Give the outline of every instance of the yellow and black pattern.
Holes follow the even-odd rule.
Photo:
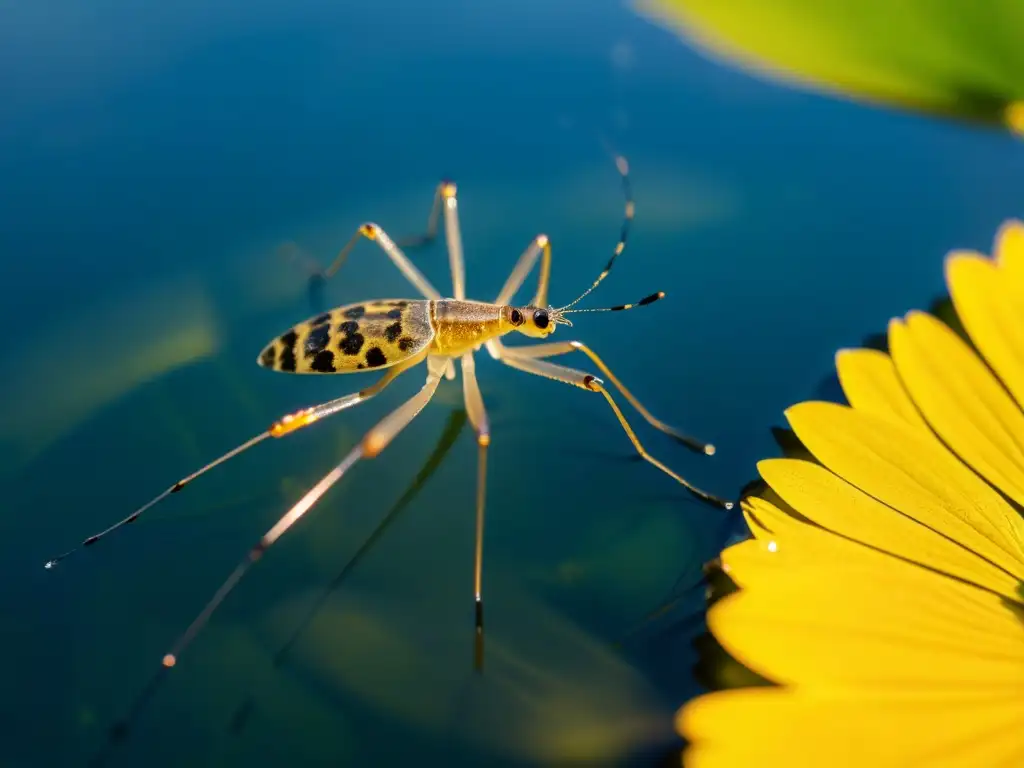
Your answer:
[[[258,358],[259,365],[273,370],[294,373],[347,373],[376,368],[386,368],[409,358],[425,349],[435,336],[430,321],[430,302],[426,300],[411,301],[394,299],[370,301],[339,307],[298,324],[266,346]]]

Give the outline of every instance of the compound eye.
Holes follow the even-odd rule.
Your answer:
[[[544,329],[548,327],[550,320],[549,313],[545,310],[537,310],[533,316],[533,321],[537,328]]]
[[[524,318],[521,311],[518,309],[513,308],[511,311],[510,316],[511,323],[515,326],[518,326],[524,323]]]

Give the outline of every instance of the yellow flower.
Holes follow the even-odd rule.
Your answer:
[[[959,766],[977,768],[1024,765],[1024,520],[1019,512],[1024,499],[1024,224],[1012,220],[999,229],[993,259],[969,252],[951,252],[945,264],[951,300],[969,341],[930,315],[914,311],[888,325],[889,354],[867,349],[841,351],[837,356],[838,377],[850,406],[819,402],[802,403],[786,411],[789,423],[811,457],[765,460],[757,466],[769,490],[743,500],[742,509],[755,537],[724,550],[721,565],[740,588],[709,609],[708,628],[733,657],[778,686],[719,691],[697,698],[679,711],[676,726],[689,743],[683,764],[697,768],[731,766],[871,766]]]

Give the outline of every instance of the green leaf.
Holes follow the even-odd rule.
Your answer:
[[[1018,0],[737,0],[635,0],[638,12],[679,32],[686,39],[712,55],[788,83],[873,104],[1003,126],[1024,135],[1024,4]]]

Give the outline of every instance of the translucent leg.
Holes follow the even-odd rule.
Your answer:
[[[426,382],[419,392],[382,420],[366,434],[360,443],[352,449],[339,464],[328,473],[270,528],[218,590],[163,660],[164,667],[171,667],[250,567],[335,484],[361,459],[375,457],[420,413],[436,392],[443,368],[431,360],[427,360],[430,368]]]
[[[177,481],[161,493],[118,522],[101,531],[86,538],[77,546],[46,562],[44,567],[51,569],[64,559],[83,548],[94,545],[107,535],[124,526],[134,522],[144,513],[169,496],[180,491],[188,484],[207,472],[251,448],[269,437],[278,438],[286,436],[350,407],[367,401],[388,386],[399,374],[422,361],[426,357],[423,353],[390,369],[374,384],[356,393],[349,394],[331,401],[286,415],[276,421],[266,430],[241,444],[185,477]]]
[[[649,454],[639,440],[615,401],[599,379],[591,374],[540,360],[517,356],[508,348],[496,347],[499,359],[510,367],[572,385],[585,390],[601,393],[615,414],[634,447],[642,458],[675,480],[697,497],[716,506],[726,509],[732,509],[733,503],[706,492],[691,484],[660,461]]]
[[[490,427],[475,373],[475,363],[472,353],[467,353],[462,358],[464,396],[468,417],[477,434],[478,450],[477,494],[476,499],[476,528],[474,568],[475,622],[475,665],[478,671],[483,668],[483,624],[482,579],[483,544],[486,494],[486,471],[488,447],[490,443]]]
[[[677,440],[693,450],[708,455],[715,454],[715,446],[690,436],[654,417],[620,381],[598,355],[582,342],[576,341],[554,342],[530,346],[513,347],[501,346],[505,354],[522,358],[538,359],[552,357],[576,351],[580,351],[592,360],[599,369],[642,416],[652,426]]]
[[[411,262],[381,227],[369,221],[360,226],[356,232],[340,251],[333,262],[322,274],[322,279],[328,279],[338,272],[359,240],[365,238],[376,243],[409,281],[424,297],[434,300],[442,299],[440,294],[419,270]]]

